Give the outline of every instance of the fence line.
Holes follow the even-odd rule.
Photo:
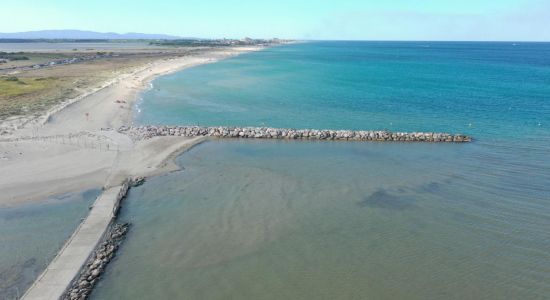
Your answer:
[[[59,135],[54,135],[42,136],[38,135],[27,137],[11,138],[0,140],[4,142],[33,141],[37,141],[56,144],[69,145],[76,146],[81,148],[98,150],[102,152],[111,151],[119,151],[120,149],[118,144],[112,142],[106,137],[93,134],[86,132],[82,132],[77,134]]]

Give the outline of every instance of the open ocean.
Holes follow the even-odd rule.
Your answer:
[[[550,288],[550,43],[356,42],[313,42],[276,47],[189,69],[157,79],[138,103],[137,124],[225,125],[408,131],[439,131],[472,135],[475,141],[468,144],[439,144],[231,140],[206,142],[177,158],[184,170],[152,179],[131,191],[121,211],[121,220],[134,223],[119,253],[92,294],[97,299],[549,299]]]

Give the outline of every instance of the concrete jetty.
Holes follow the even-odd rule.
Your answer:
[[[80,272],[84,262],[88,260],[114,220],[122,198],[124,198],[129,188],[129,181],[125,181],[122,185],[117,186],[107,189],[94,203],[87,218],[83,221],[53,260],[21,298],[24,300],[59,300]]]
[[[126,195],[130,186],[138,185],[143,182],[145,177],[152,176],[179,169],[172,159],[177,155],[204,141],[203,137],[189,138],[185,137],[165,136],[139,141],[132,145],[120,148],[126,150],[119,152],[116,162],[112,167],[111,174],[104,186],[104,190],[91,207],[88,216],[79,226],[55,257],[20,299],[30,300],[41,299],[47,300],[62,299],[86,299],[105,267],[116,250],[119,236],[124,234],[127,228],[118,226],[114,223],[116,219],[116,214],[120,206],[120,202]],[[118,136],[118,143],[126,141]],[[97,258],[101,258],[101,262],[96,262]],[[130,138],[123,136],[131,143]]]
[[[188,126],[140,126],[136,127],[122,127],[118,130],[124,132],[136,139],[146,139],[158,136],[173,136],[196,137],[203,136],[207,137],[230,138],[282,139],[293,140],[328,140],[351,141],[405,142],[448,142],[461,143],[473,141],[471,137],[461,134],[457,134],[426,132],[403,132],[375,131],[331,130],[301,129],[274,128],[266,127],[210,127]]]

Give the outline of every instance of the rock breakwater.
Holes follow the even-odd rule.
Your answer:
[[[137,127],[122,127],[118,130],[126,132],[135,139],[145,139],[157,136],[176,136],[195,137],[202,136],[224,138],[245,138],[268,139],[283,139],[327,140],[362,141],[419,142],[451,142],[460,143],[473,141],[471,137],[461,134],[457,134],[426,132],[403,132],[375,131],[331,130],[299,129],[287,129],[263,127],[210,127],[188,126],[141,126]]]
[[[108,263],[112,260],[120,244],[124,238],[129,228],[128,222],[123,224],[114,224],[111,228],[105,239],[97,248],[84,267],[77,279],[73,281],[72,285],[61,299],[66,300],[87,299],[100,277]]]

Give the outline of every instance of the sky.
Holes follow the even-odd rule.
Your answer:
[[[132,32],[166,34],[188,37],[213,38],[240,38],[244,37],[263,38],[277,37],[295,39],[334,40],[459,40],[550,41],[550,0],[269,0],[147,0],[95,0],[91,1],[65,0],[25,0],[9,1],[3,0],[0,4],[0,32],[14,32],[53,29],[73,29],[121,33]]]

